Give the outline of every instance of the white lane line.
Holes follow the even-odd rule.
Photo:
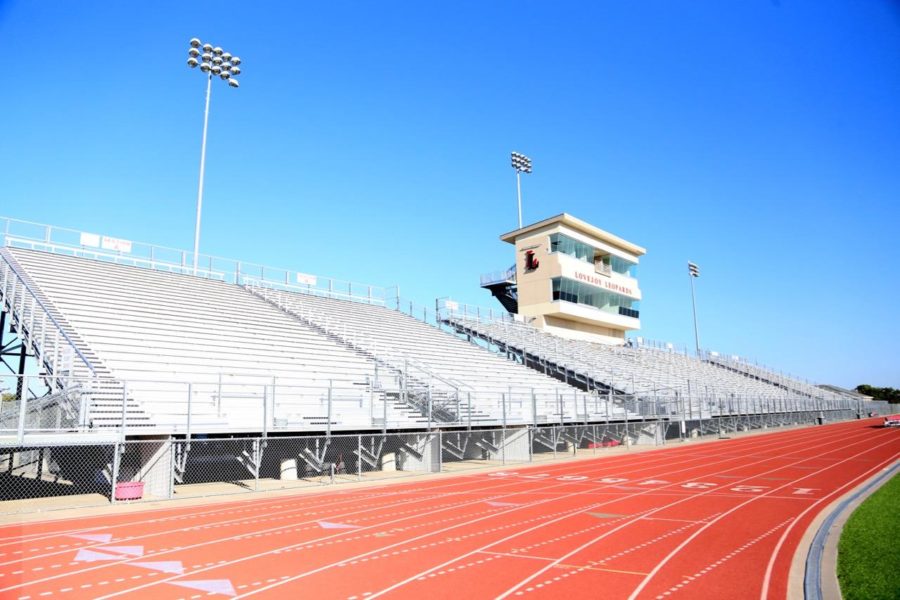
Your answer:
[[[427,574],[445,567],[457,561],[465,559],[477,552],[482,551],[496,544],[504,542],[516,536],[509,536],[478,549],[445,562],[437,566],[422,572],[386,588],[380,591],[373,596],[374,597],[387,593],[407,584],[423,574]],[[776,439],[766,439],[756,438],[752,440],[758,443],[754,448],[765,449],[773,446],[780,449],[791,448],[796,446],[808,448],[809,447],[806,439],[793,440],[786,443],[782,441],[781,436]],[[703,461],[701,465],[681,470],[675,471],[668,469],[663,473],[669,477],[674,473],[701,467],[711,466],[732,460],[738,460],[746,457],[739,455],[733,456],[712,462],[709,461],[710,458],[705,453],[701,453],[697,458]],[[646,491],[624,496],[620,496],[600,505],[606,504],[638,496],[648,495],[659,488],[648,488]],[[771,456],[766,456],[753,463],[741,465],[741,468],[773,460]],[[693,495],[670,504],[673,505],[693,498],[697,495]],[[829,441],[818,446],[827,446],[838,442]],[[536,527],[519,533],[527,533],[539,527]],[[821,433],[815,438],[821,440]],[[707,477],[711,475],[704,475],[701,477]],[[727,472],[728,469],[719,472]],[[678,483],[670,485],[681,485]],[[616,485],[612,484],[609,487]]]
[[[635,600],[640,593],[668,562],[679,552],[703,532],[727,516],[759,499],[767,498],[768,494],[796,484],[798,482],[831,469],[838,465],[848,462],[877,448],[894,443],[893,438],[888,441],[873,447],[868,447],[862,451],[844,459],[797,478],[770,491],[750,498],[744,502],[724,512],[718,517],[696,531],[680,544],[658,563],[630,595],[628,600]],[[858,443],[863,443],[871,438],[870,434]],[[843,447],[853,446],[857,443],[844,443]],[[847,438],[844,438],[841,442],[845,442]]]
[[[424,573],[428,573],[439,570],[455,562],[466,559],[475,553],[518,536],[570,517],[568,515],[531,528],[530,528],[496,541],[466,554],[458,556],[453,559],[433,568],[415,575],[369,596],[373,598],[395,589],[412,581]],[[737,458],[726,458],[710,463],[708,457],[704,456],[698,457],[693,457],[689,455],[685,462],[692,462],[694,458],[702,463],[699,465],[693,465],[684,469],[675,471],[667,470],[666,473],[671,474],[730,461],[737,460]],[[383,551],[383,548],[348,559],[333,564],[291,577],[288,581],[293,581],[316,573],[341,563],[374,553]],[[596,504],[581,510],[592,510],[603,505],[629,498],[646,494],[652,491],[652,487],[641,492],[625,496],[621,496],[617,498]],[[281,584],[277,584],[258,590],[254,590],[238,597],[241,598],[252,595],[258,592],[266,590]],[[789,445],[806,446],[806,441],[798,441],[794,444]],[[773,444],[770,439],[765,441],[769,443],[759,444],[763,447],[767,447]],[[757,462],[763,462],[771,460],[771,456],[766,458]],[[610,484],[606,487],[612,487],[617,484]],[[584,483],[576,481],[571,483]],[[671,467],[671,461],[667,464]],[[545,480],[534,480],[537,481],[547,481]],[[408,541],[415,541],[416,538]],[[783,443],[780,447],[784,447]],[[478,520],[469,522],[477,522]]]
[[[383,551],[390,548],[412,542],[430,536],[475,522],[508,512],[513,512],[518,509],[524,508],[557,500],[557,495],[550,498],[528,505],[513,507],[511,510],[498,513],[494,513],[466,523],[452,526],[433,532],[405,540],[376,549],[354,557],[343,559],[334,563],[312,571],[289,578],[260,590],[255,590],[251,593],[264,590],[298,578],[307,576],[348,561],[360,558]],[[242,562],[249,560],[282,552],[295,547],[307,545],[318,540],[312,540],[285,547],[267,551],[251,556],[244,557],[223,563],[229,565]],[[642,461],[632,470],[639,472],[652,468],[659,468],[659,462],[671,466],[673,462],[670,455],[659,455],[652,460]],[[106,597],[112,597],[116,595],[128,593],[148,586],[168,582],[178,577],[172,577],[167,579],[147,584],[108,596]],[[572,471],[577,470],[584,472],[584,465],[576,465],[568,464],[559,466],[559,471]],[[576,481],[562,481],[546,489],[576,485],[584,482]],[[695,462],[707,463],[705,457],[701,458],[688,456],[683,459],[683,463],[697,463]],[[511,479],[512,482],[526,483],[526,484],[545,480],[517,479]],[[600,473],[609,473],[609,465],[607,464],[597,465]],[[508,496],[512,496],[520,494],[528,494],[532,492],[527,488],[521,491],[508,494]],[[343,534],[334,534],[334,535],[318,539],[325,540],[337,537]],[[476,504],[483,503],[484,497],[474,501],[468,504]],[[192,576],[199,572],[206,571],[210,569],[202,569],[185,575]],[[564,497],[575,495],[584,492],[575,492]],[[547,471],[548,469],[538,466],[537,469]],[[697,468],[697,465],[693,464],[687,470],[691,468]],[[363,529],[371,529],[376,526],[371,526]],[[417,518],[425,515],[413,515]],[[381,523],[382,526],[391,523]],[[399,521],[406,520],[406,518],[397,520]],[[724,458],[721,462],[727,462]],[[651,463],[649,466],[645,463]]]
[[[828,500],[836,495],[842,490],[854,484],[860,480],[868,479],[873,473],[881,470],[887,465],[893,464],[898,459],[895,455],[850,481],[820,499],[803,511],[789,527],[783,533],[773,550],[767,565],[760,597],[764,600],[767,596],[776,559],[787,537],[795,526],[805,515],[819,504]]]

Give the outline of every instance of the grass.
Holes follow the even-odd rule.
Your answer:
[[[894,476],[854,511],[844,528],[838,547],[838,577],[844,600],[900,600],[900,528],[900,477]]]

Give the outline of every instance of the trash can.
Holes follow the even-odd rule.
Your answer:
[[[120,482],[115,485],[115,500],[139,500],[142,498],[144,486],[144,482],[137,481],[139,482]]]

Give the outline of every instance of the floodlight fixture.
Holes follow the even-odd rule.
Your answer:
[[[532,162],[530,158],[518,152],[511,152],[511,161],[513,168],[515,168],[517,172],[532,173]]]
[[[521,181],[521,173],[531,174],[532,170],[532,162],[530,158],[518,152],[511,152],[511,166],[515,169],[517,182],[518,227],[522,229],[522,204]]]
[[[225,51],[220,47],[201,42],[198,38],[192,38],[189,43],[189,58],[187,63],[190,68],[195,68],[199,66],[201,71],[207,75],[207,85],[204,118],[197,203],[193,258],[193,273],[196,274],[198,269],[200,231],[205,169],[205,162],[208,122],[212,79],[214,75],[227,82],[230,88],[239,88],[239,81],[234,77],[241,73],[241,69],[236,66],[242,62],[239,58]],[[202,49],[202,55],[198,49]]]

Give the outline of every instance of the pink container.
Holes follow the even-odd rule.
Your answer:
[[[144,482],[122,482],[115,485],[115,500],[138,500],[142,498],[144,486]]]

